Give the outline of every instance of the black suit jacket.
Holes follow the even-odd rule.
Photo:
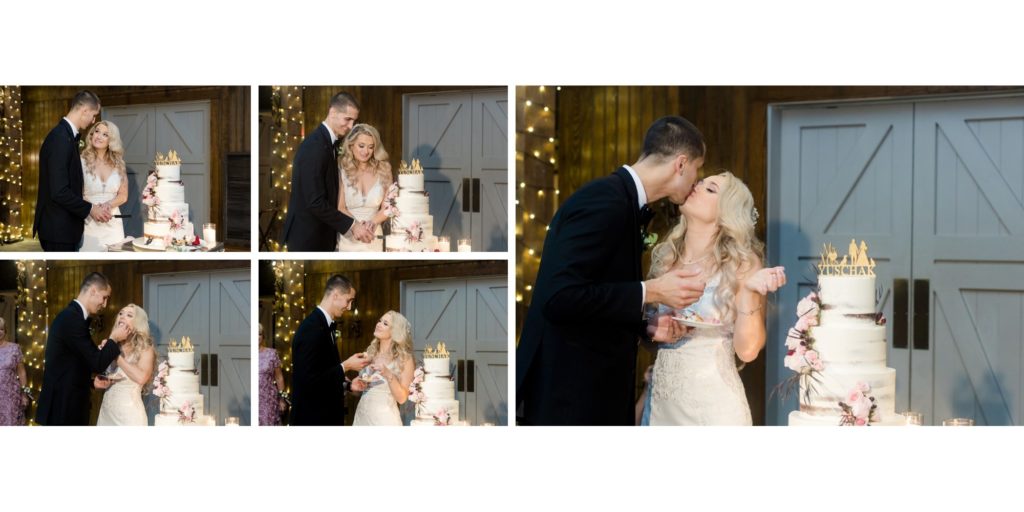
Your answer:
[[[83,198],[84,177],[78,147],[78,143],[68,122],[62,119],[49,133],[42,144],[39,155],[39,183],[33,229],[33,238],[38,233],[40,240],[53,242],[77,244],[82,238],[84,227],[84,220],[89,216],[92,205]]]
[[[45,350],[43,381],[35,420],[42,425],[74,425],[85,426],[89,423],[91,405],[92,375],[104,372],[120,353],[118,344],[109,339],[101,350],[93,342],[89,334],[88,320],[83,317],[83,308],[73,301],[57,315],[49,328]]]
[[[292,354],[293,360],[291,425],[343,425],[346,414],[345,401],[345,393],[349,386],[345,378],[335,340],[322,311],[318,307],[301,323],[292,341]]]
[[[334,150],[327,128],[322,123],[317,129],[303,140],[295,155],[292,172],[291,191],[286,218],[282,234],[282,241],[289,251],[335,251],[338,233],[347,233],[354,220],[338,211],[339,173]]]
[[[592,181],[575,192],[558,210],[550,223],[531,302],[516,352],[516,387],[523,423],[535,425],[630,425],[634,424],[635,371],[638,342],[643,331],[641,273],[642,243],[639,224],[639,208],[635,183],[623,167],[612,175]]]

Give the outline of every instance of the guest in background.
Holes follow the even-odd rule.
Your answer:
[[[22,354],[19,345],[7,339],[6,325],[4,319],[0,317],[0,426],[15,426],[24,425],[25,419],[24,412],[30,402],[27,392],[27,376]]]
[[[281,422],[281,416],[286,408],[286,403],[281,393],[285,390],[285,385],[280,360],[275,349],[265,346],[262,324],[259,324],[259,425],[279,426]]]

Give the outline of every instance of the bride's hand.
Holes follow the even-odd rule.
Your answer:
[[[668,314],[661,314],[652,317],[648,320],[647,331],[648,336],[655,342],[673,343],[678,340],[689,332],[690,328],[684,326],[675,320]]]
[[[770,292],[774,292],[786,284],[785,267],[779,266],[780,267],[767,268],[759,270],[746,279],[744,283],[745,288],[750,291],[765,295]]]

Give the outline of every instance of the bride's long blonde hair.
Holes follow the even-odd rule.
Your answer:
[[[412,335],[411,325],[405,317],[396,311],[390,310],[381,317],[390,315],[391,319],[390,325],[392,342],[390,349],[390,356],[392,361],[397,361],[400,367],[413,358]],[[366,350],[368,359],[372,361],[380,350],[380,340],[375,338]]]
[[[749,188],[731,173],[725,170],[717,175],[723,178],[719,191],[718,214],[716,221],[717,228],[713,242],[713,262],[705,275],[712,275],[720,271],[721,278],[713,299],[723,315],[722,324],[728,324],[735,320],[734,298],[739,289],[738,275],[749,272],[758,263],[764,263],[764,244],[754,236],[755,222],[753,215],[754,201]],[[674,267],[682,259],[687,228],[686,217],[681,215],[678,222],[663,242],[656,245],[652,252],[649,278],[658,277]]]
[[[107,150],[105,156],[106,163],[121,175],[122,179],[126,179],[126,164],[124,158],[124,149],[123,142],[120,136],[119,130],[115,124],[107,120],[103,120],[96,123],[91,127],[85,137],[86,144],[81,153],[81,158],[86,162],[85,171],[92,174],[98,157],[95,149],[92,144],[91,140],[94,132],[100,125],[107,126],[109,135]]]
[[[132,304],[127,304],[126,308],[130,307],[133,308],[134,316],[132,321],[132,325],[134,332],[125,343],[131,347],[131,353],[126,359],[132,363],[137,363],[142,353],[151,348],[154,348],[154,344],[150,329],[148,315],[146,311],[138,305]]]
[[[368,162],[378,180],[385,188],[393,182],[392,169],[388,160],[389,156],[383,145],[378,130],[369,124],[356,124],[344,139],[343,146],[344,150],[338,159],[339,165],[346,176],[350,185],[355,186],[357,182],[357,164],[351,147],[359,135],[368,135],[373,139],[374,150]]]

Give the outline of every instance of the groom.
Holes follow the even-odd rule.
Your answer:
[[[131,333],[131,325],[117,325],[109,338],[98,347],[92,341],[89,331],[89,316],[97,314],[105,308],[111,293],[111,287],[106,277],[101,273],[93,272],[83,280],[78,297],[56,316],[48,331],[45,349],[43,382],[35,421],[42,425],[65,425],[86,426],[90,418],[92,375],[103,373],[120,354],[118,343],[125,341]]]
[[[83,197],[84,178],[79,151],[80,132],[92,125],[100,110],[100,101],[94,93],[83,89],[73,97],[69,112],[49,133],[42,144],[39,155],[39,179],[36,208],[33,227],[33,238],[38,234],[43,251],[58,251],[69,252],[76,251],[82,238],[85,217],[91,217],[99,222],[108,222],[111,217],[110,209],[87,202]]]
[[[331,425],[342,426],[346,415],[345,394],[348,390],[361,391],[364,384],[360,379],[350,383],[345,376],[345,371],[360,370],[370,362],[363,353],[358,353],[341,362],[337,348],[335,320],[352,307],[356,291],[350,280],[340,275],[333,275],[328,279],[322,301],[318,306],[300,325],[294,336],[292,343],[293,372],[291,425]]]
[[[690,192],[703,163],[706,146],[702,135],[695,126],[682,117],[668,116],[655,121],[646,132],[639,161],[580,187],[557,211],[549,225],[533,295],[516,352],[516,393],[521,425],[630,425],[634,424],[635,372],[638,341],[648,335],[659,341],[675,340],[685,331],[667,315],[652,318],[646,326],[642,318],[644,304],[665,304],[677,309],[699,300],[704,285],[695,274],[673,271],[643,282],[641,267],[643,248],[641,230],[652,218],[648,204],[667,197],[673,203],[682,204]]]
[[[281,240],[289,251],[334,251],[337,244],[337,235],[351,232],[356,239],[368,243],[373,240],[374,234],[365,225],[338,211],[339,185],[339,173],[336,156],[336,146],[352,128],[359,115],[359,107],[354,97],[347,93],[341,92],[332,97],[327,117],[320,126],[304,139],[295,155],[292,171],[291,192]]]

